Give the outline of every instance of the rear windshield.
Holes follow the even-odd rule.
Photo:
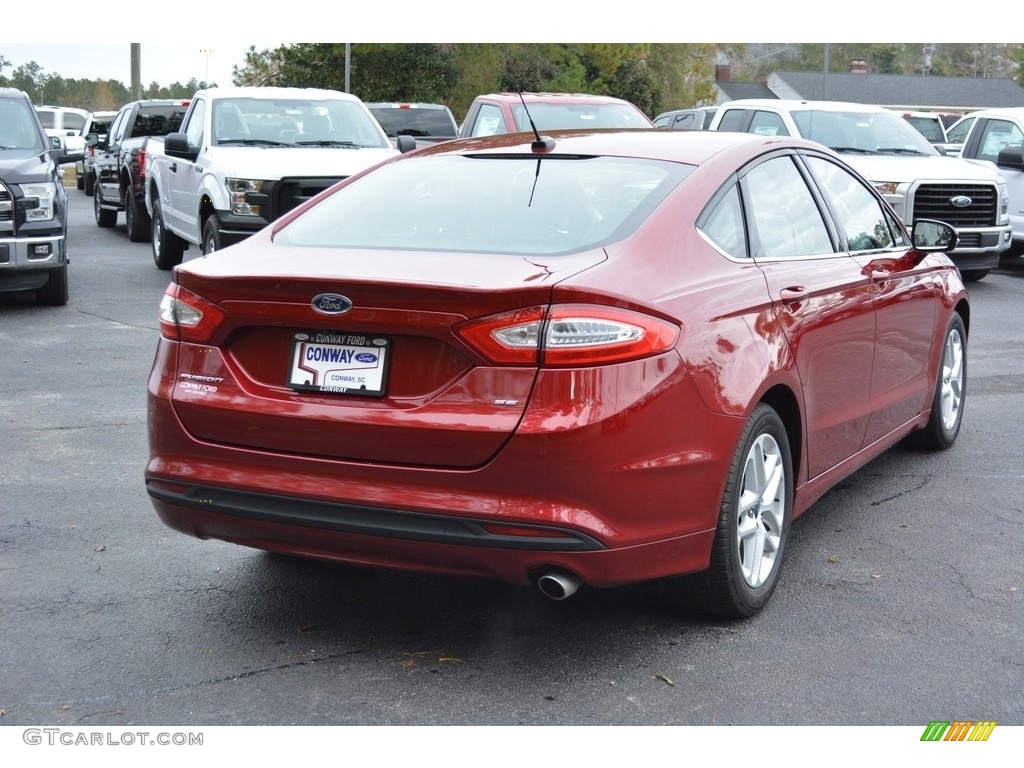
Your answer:
[[[187,105],[151,106],[141,107],[136,117],[130,137],[160,137],[179,130],[188,107]],[[105,127],[102,132],[109,129],[109,124]]]
[[[388,136],[393,138],[399,135],[407,135],[415,137],[423,137],[454,138],[457,134],[456,127],[448,112],[441,109],[423,108],[378,107],[370,106],[370,111],[380,124]]]
[[[566,129],[618,128],[620,129],[641,128],[651,128],[651,122],[639,109],[631,104],[622,104],[618,103],[589,105],[530,103],[527,111],[520,103],[512,108],[519,131],[531,131],[530,117],[539,131]]]
[[[412,157],[385,165],[334,193],[276,234],[275,243],[300,246],[551,255],[589,248],[624,237],[637,228],[661,200],[693,169],[689,165],[632,158],[531,156],[470,156]]]

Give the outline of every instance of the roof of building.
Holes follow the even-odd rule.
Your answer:
[[[876,74],[807,72],[775,71],[767,78],[767,87],[777,98],[785,98],[846,101],[909,109],[918,108],[964,111],[983,108],[1024,106],[1024,89],[1012,80],[1005,78],[982,78]]]

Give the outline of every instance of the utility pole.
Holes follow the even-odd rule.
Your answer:
[[[130,75],[131,81],[130,89],[131,97],[133,101],[142,99],[141,72],[141,43],[131,43],[130,65],[131,69]]]

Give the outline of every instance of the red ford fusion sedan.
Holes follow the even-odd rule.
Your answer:
[[[713,614],[743,618],[761,610],[777,585],[791,522],[836,483],[899,441],[931,449],[948,448],[958,435],[964,407],[969,306],[964,284],[944,252],[955,247],[957,232],[941,222],[921,220],[909,232],[871,186],[826,148],[802,140],[731,133],[640,130],[516,134],[451,142],[396,158],[339,184],[245,242],[178,266],[160,307],[160,337],[148,386],[149,455],[145,484],[160,519],[181,532],[276,552],[371,566],[502,579],[562,600],[583,584],[606,587],[667,577],[686,605]]]

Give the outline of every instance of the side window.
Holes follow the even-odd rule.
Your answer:
[[[967,135],[976,118],[967,118],[957,123],[947,134],[947,141],[950,143],[958,143],[962,144],[966,141]]]
[[[753,225],[752,244],[754,258],[797,257],[833,253],[834,249],[822,215],[808,186],[790,156],[780,156],[761,163],[751,169],[741,181],[749,218]]]
[[[699,229],[724,253],[735,258],[748,258],[745,227],[738,186],[734,183],[723,197],[704,215],[698,225]]]
[[[488,136],[507,133],[509,132],[499,107],[488,104],[483,104],[478,111],[476,116],[471,135],[474,137]]]
[[[80,132],[84,125],[85,121],[85,117],[75,112],[64,112],[64,123],[63,128],[69,130]]]
[[[724,131],[742,131],[744,122],[747,115],[747,110],[739,109],[731,109],[725,111],[719,124],[717,130]]]
[[[759,135],[768,136],[788,136],[789,132],[786,127],[781,117],[776,113],[761,111],[755,111],[748,132]]]
[[[185,130],[188,146],[193,149],[201,147],[204,136],[205,114],[205,100],[199,100],[194,102]]]
[[[1024,142],[1024,134],[1018,126],[1011,122],[1003,120],[991,119],[981,126],[980,146],[978,158],[995,163],[1001,150],[1010,147],[1021,147]]]
[[[807,164],[824,191],[845,235],[850,252],[892,248],[896,243],[885,212],[878,200],[865,186],[846,170],[827,160],[816,157],[807,157]]]
[[[37,110],[37,113],[44,129],[53,129],[55,122],[55,113],[51,110]]]
[[[130,110],[122,110],[116,117],[110,131],[108,144],[113,145],[117,145],[122,140],[128,114]]]
[[[690,113],[677,116],[674,125],[673,123],[673,128],[677,129],[692,128],[696,127],[695,124],[695,116],[693,113]]]

